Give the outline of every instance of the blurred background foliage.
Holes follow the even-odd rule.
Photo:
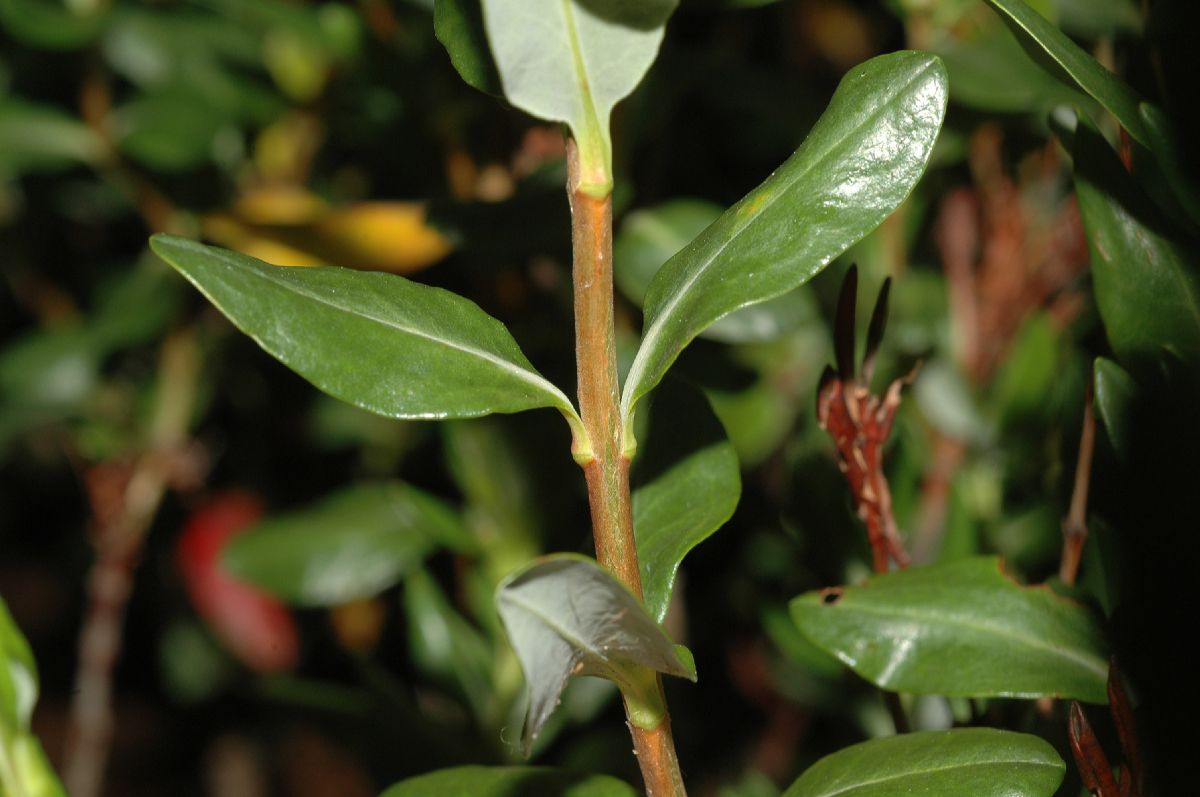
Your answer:
[[[122,650],[114,675],[116,725],[105,794],[368,795],[403,776],[458,763],[516,761],[522,693],[520,670],[499,629],[491,597],[498,579],[543,551],[589,548],[585,488],[552,412],[434,425],[380,419],[319,394],[255,347],[145,249],[151,231],[191,234],[284,265],[332,264],[396,272],[463,293],[506,322],[539,370],[567,389],[573,382],[568,228],[562,136],[461,83],[433,34],[432,0],[0,0],[0,593],[36,655],[43,692],[31,724],[53,764],[62,768],[94,558],[133,573]],[[787,600],[804,591],[865,577],[871,557],[827,438],[812,413],[819,373],[833,359],[830,330],[840,277],[852,260],[861,267],[860,318],[886,275],[895,281],[877,386],[922,366],[902,405],[887,458],[897,520],[917,564],[995,551],[1021,579],[1038,583],[1056,574],[1093,358],[1112,354],[1092,296],[1088,248],[1073,191],[1069,154],[1051,134],[1056,107],[1093,102],[1049,76],[978,0],[683,0],[648,79],[616,113],[618,327],[632,351],[643,288],[656,267],[792,152],[846,70],[872,55],[908,46],[940,53],[949,70],[953,105],[928,175],[901,210],[808,287],[722,321],[682,357],[674,373],[704,389],[738,452],[744,493],[733,519],[684,563],[667,627],[696,654],[700,683],[667,685],[684,772],[696,795],[769,797],[821,754],[892,729],[880,695],[803,639],[786,615]],[[1194,485],[1194,373],[1149,396],[1149,409],[1129,422],[1130,454],[1100,436],[1097,497],[1077,593],[1110,618],[1153,715],[1155,689],[1195,694],[1195,676],[1154,682],[1175,624],[1144,619],[1156,584],[1183,584],[1193,541],[1157,530],[1178,525],[1159,485],[1124,482],[1121,462],[1162,463],[1163,440],[1180,435],[1173,487]],[[1040,0],[1032,4],[1170,113],[1183,141],[1197,141],[1196,53],[1184,34],[1188,0]],[[535,751],[535,760],[637,778],[618,704],[607,682],[575,681]],[[919,699],[908,705],[916,727],[939,728],[976,717],[1064,742],[1065,728],[1024,702]],[[140,540],[131,550],[105,549],[115,527]],[[130,484],[146,482],[149,504],[130,507]],[[273,593],[242,592],[229,573]],[[1060,794],[1080,793],[1071,773]]]

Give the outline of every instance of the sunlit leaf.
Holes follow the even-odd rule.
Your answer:
[[[611,187],[611,141],[608,122],[612,107],[635,88],[655,58],[666,22],[679,0],[503,0],[482,0],[483,16],[488,39],[506,98],[514,105],[538,117],[568,124],[579,143],[584,184],[606,193]]]
[[[875,58],[852,70],[843,80],[825,112],[798,151],[759,187],[742,199],[661,268],[647,290],[645,304],[646,326],[643,341],[630,371],[621,401],[627,425],[637,401],[657,384],[683,348],[704,329],[733,310],[783,294],[803,284],[849,246],[879,225],[911,191],[926,165],[943,118],[946,100],[946,73],[936,57],[923,53],[902,52]]]
[[[649,436],[634,479],[645,481],[633,490],[633,514],[645,608],[660,623],[666,615],[679,565],[688,552],[727,522],[737,504],[741,488],[737,455],[703,394],[682,384],[667,386],[652,399]]]
[[[409,274],[434,264],[449,253],[450,245],[445,237],[427,224],[425,205],[417,202],[364,202],[331,208],[315,195],[301,189],[272,187],[249,192],[240,197],[228,211],[210,214],[203,219],[204,233],[218,243],[275,265],[294,266],[337,265],[357,269]]]
[[[527,754],[544,723],[553,711],[568,679],[574,675],[599,676],[616,682],[625,692],[644,689],[641,673],[646,669],[695,680],[695,669],[682,659],[669,638],[648,614],[634,595],[594,561],[574,554],[559,554],[540,559],[503,581],[497,591],[497,607],[523,669],[530,694],[530,705],[522,741]]]
[[[38,676],[32,653],[27,642],[9,612],[6,603],[0,597],[0,731],[11,732],[27,729],[38,694]]]
[[[1106,703],[1107,651],[1101,628],[1088,610],[1041,587],[1020,587],[1003,573],[996,558],[981,557],[879,575],[861,585],[808,593],[791,601],[791,614],[802,632],[869,681],[887,690],[953,696],[1067,697],[1095,703]]]
[[[637,792],[625,782],[609,776],[583,774],[541,767],[499,767],[465,766],[430,773],[398,783],[382,793],[379,797],[449,797],[458,795],[476,797],[516,797],[520,795],[543,797],[635,797]]]
[[[261,522],[231,543],[224,554],[225,565],[236,575],[296,605],[327,606],[371,596],[398,582],[430,553],[441,546],[464,547],[465,534],[455,513],[440,501],[404,483],[357,484],[300,511]]]
[[[1083,123],[1076,129],[1074,145],[1076,188],[1080,211],[1089,242],[1096,301],[1109,341],[1122,363],[1135,369],[1156,358],[1164,348],[1187,362],[1200,358],[1200,248],[1164,218],[1123,168],[1117,156],[1099,134]]]
[[[246,256],[175,237],[159,235],[150,240],[152,249],[189,279],[241,329],[273,355],[331,395],[379,414],[408,419],[441,419],[554,407],[577,427],[577,416],[565,395],[534,370],[506,329],[473,303],[454,294],[392,275],[333,268],[302,269],[275,267]]]
[[[1065,762],[1046,741],[1028,734],[985,728],[965,728],[941,731],[924,731],[876,739],[847,747],[819,760],[785,791],[783,797],[889,797],[893,795],[920,795],[924,797],[1047,797],[1054,794],[1065,774]]]

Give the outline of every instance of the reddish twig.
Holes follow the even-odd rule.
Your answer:
[[[817,417],[820,427],[830,433],[837,451],[839,468],[846,477],[855,499],[858,514],[867,527],[876,572],[887,572],[891,560],[903,569],[910,563],[893,516],[890,489],[882,468],[883,448],[890,434],[899,404],[901,388],[915,377],[915,372],[892,382],[882,397],[873,395],[868,387],[885,324],[890,280],[885,281],[873,312],[861,376],[856,376],[854,366],[855,312],[857,268],[853,265],[844,279],[839,300],[835,334],[835,349],[838,365],[837,373],[827,367],[818,388]]]
[[[1112,773],[1110,763],[1080,705],[1077,701],[1071,701],[1069,713],[1069,733],[1070,745],[1084,786],[1097,797],[1122,797]]]
[[[1110,660],[1110,668],[1107,686],[1110,708],[1126,763],[1119,782],[1122,797],[1139,797],[1143,792],[1143,768],[1140,747],[1137,738],[1131,702],[1118,669],[1115,657]]]

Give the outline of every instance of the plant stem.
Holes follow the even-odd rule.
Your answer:
[[[92,489],[95,557],[88,583],[89,608],[80,633],[76,683],[63,768],[67,792],[75,797],[92,797],[101,793],[113,726],[113,672],[121,651],[125,611],[133,586],[133,572],[141,553],[143,541],[171,481],[172,461],[185,445],[199,374],[199,357],[191,331],[173,333],[163,342],[160,357],[156,405],[150,423],[146,448],[129,469],[113,463],[93,467],[90,472],[117,491],[114,510],[105,512],[101,494],[109,489]]]
[[[598,196],[586,187],[595,180],[581,174],[579,149],[573,139],[568,139],[568,192],[572,216],[573,274],[578,396],[581,417],[590,442],[591,456],[581,460],[587,484],[597,559],[639,598],[643,595],[632,520],[628,460],[622,453],[622,430],[615,344],[612,266],[612,216],[611,193]],[[655,687],[641,701],[658,704],[633,708],[648,709],[662,719],[652,728],[640,727],[627,697],[626,711],[648,797],[681,797],[685,795],[659,675],[655,674]]]
[[[1073,489],[1069,512],[1062,525],[1064,540],[1059,575],[1064,584],[1075,585],[1083,548],[1089,534],[1086,522],[1087,502],[1095,435],[1095,422],[1092,389],[1090,385],[1086,391],[1083,422]]]

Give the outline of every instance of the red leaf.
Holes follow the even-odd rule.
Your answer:
[[[197,611],[228,650],[248,667],[260,672],[275,672],[293,668],[298,658],[299,644],[294,618],[283,604],[257,588],[238,580],[220,566],[221,553],[231,540],[243,532],[262,516],[262,506],[258,499],[248,492],[232,491],[217,496],[192,515],[177,544],[176,555],[187,593]]]

